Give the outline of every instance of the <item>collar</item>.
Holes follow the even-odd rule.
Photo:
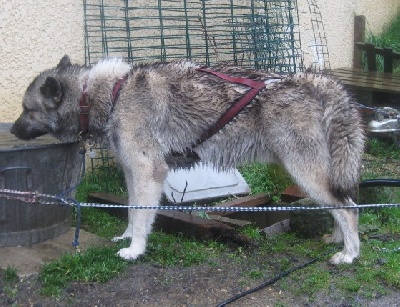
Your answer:
[[[90,106],[88,102],[89,100],[89,96],[87,92],[87,83],[85,82],[83,86],[83,89],[81,97],[79,101],[79,123],[80,129],[79,136],[81,137],[88,133],[89,127],[89,120]],[[112,103],[112,107],[111,112],[113,111],[115,104],[119,97],[120,91],[123,85],[126,81],[129,75],[130,74],[126,74],[123,78],[120,79],[114,84],[111,99]]]

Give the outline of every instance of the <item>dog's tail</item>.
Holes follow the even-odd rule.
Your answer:
[[[358,108],[348,93],[343,89],[342,85],[331,79],[327,78],[320,81],[324,83],[325,92],[327,96],[325,102],[324,123],[329,150],[331,158],[330,177],[332,190],[337,197],[353,197],[359,180],[362,157],[364,149],[365,139],[364,131],[361,116]]]

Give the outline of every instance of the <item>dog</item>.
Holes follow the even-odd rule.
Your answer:
[[[48,133],[63,141],[76,140],[78,133],[88,133],[94,137],[106,139],[122,166],[127,184],[130,204],[155,205],[160,201],[163,184],[169,170],[168,157],[174,153],[195,153],[203,163],[214,165],[217,169],[226,169],[253,161],[282,163],[301,189],[320,205],[349,206],[349,209],[339,209],[331,210],[334,220],[333,234],[323,236],[326,243],[344,243],[344,248],[329,259],[333,264],[350,263],[359,256],[358,212],[354,207],[353,198],[359,177],[365,138],[360,116],[355,103],[339,82],[328,76],[307,74],[279,75],[273,73],[224,65],[217,65],[204,69],[192,62],[187,60],[129,65],[120,59],[104,59],[92,67],[73,65],[68,56],[64,56],[56,67],[40,73],[28,87],[23,100],[23,112],[11,128],[11,132],[19,138],[27,140]],[[123,259],[132,260],[145,253],[148,235],[151,231],[156,212],[152,210],[129,210],[127,227],[123,235],[113,240],[131,238],[130,247],[120,249],[118,253]],[[243,107],[217,129],[220,118],[237,102],[253,90],[249,82],[262,84]],[[230,76],[230,80],[220,76]]]

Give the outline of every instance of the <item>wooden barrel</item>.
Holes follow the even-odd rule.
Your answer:
[[[19,140],[9,133],[10,124],[0,124],[0,189],[7,189],[21,191],[33,191],[46,194],[57,195],[76,185],[80,173],[81,161],[78,142],[68,143],[58,143],[54,138],[43,137],[27,142]],[[0,198],[0,247],[24,245],[31,245],[60,235],[66,232],[71,226],[71,216],[72,208],[67,205],[58,205],[32,204],[13,199]]]

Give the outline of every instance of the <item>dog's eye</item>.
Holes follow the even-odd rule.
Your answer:
[[[37,112],[37,110],[32,108],[29,108],[25,106],[23,106],[23,111],[27,113],[32,113]]]
[[[23,111],[27,113],[31,112],[35,111],[34,110],[25,106],[23,106]]]

